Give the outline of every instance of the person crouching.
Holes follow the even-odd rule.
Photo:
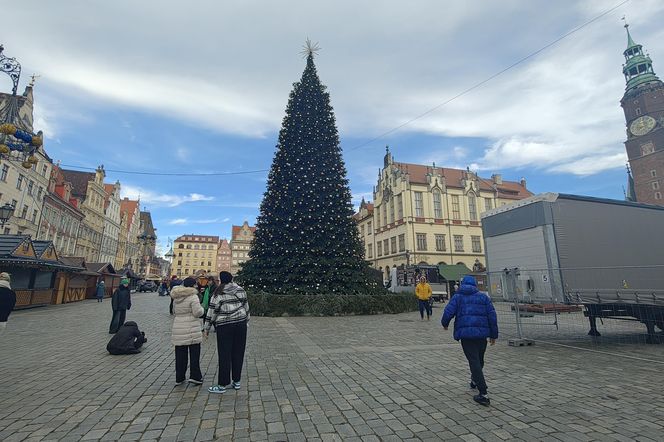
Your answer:
[[[140,349],[147,340],[144,333],[140,331],[136,323],[132,321],[128,321],[120,327],[116,333],[107,344],[107,350],[110,354],[115,355],[133,354],[140,353]]]
[[[184,280],[183,285],[173,287],[171,294],[173,302],[173,312],[175,316],[172,327],[171,339],[175,348],[176,370],[176,385],[180,385],[185,381],[188,362],[190,366],[190,377],[188,381],[193,384],[200,385],[204,382],[200,367],[200,357],[202,337],[201,326],[201,320],[204,310],[200,303],[195,278],[188,277]]]

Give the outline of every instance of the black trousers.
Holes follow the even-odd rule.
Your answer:
[[[471,379],[476,384],[480,394],[487,394],[487,387],[483,373],[484,361],[484,357],[487,346],[487,339],[461,339],[461,344],[465,355],[468,361],[471,373]]]
[[[202,381],[203,378],[200,367],[200,360],[201,344],[190,344],[192,345],[179,346],[175,346],[176,374],[176,382],[181,382],[185,380],[188,360],[190,364],[190,378],[196,380]]]
[[[218,381],[218,385],[225,386],[229,385],[231,381],[231,376],[233,382],[240,382],[244,356],[246,346],[247,328],[247,324],[245,320],[244,322],[229,324],[215,327],[216,331],[219,364]]]
[[[109,332],[113,334],[117,332],[120,327],[125,323],[126,315],[126,310],[114,310],[112,320],[110,325]]]

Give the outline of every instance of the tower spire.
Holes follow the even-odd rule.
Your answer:
[[[652,61],[648,54],[643,53],[642,45],[635,43],[629,30],[629,25],[626,21],[625,17],[623,17],[628,40],[627,45],[627,49],[623,52],[626,61],[623,67],[623,71],[626,81],[626,92],[633,90],[640,85],[647,83],[660,81],[653,70]]]

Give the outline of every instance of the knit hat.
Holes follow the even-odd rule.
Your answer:
[[[196,283],[196,279],[192,277],[186,277],[183,282],[183,286],[188,287],[193,287]]]
[[[129,285],[129,279],[125,278],[122,278],[120,282],[121,285]]]
[[[233,278],[232,274],[226,271],[222,271],[219,275],[220,283],[222,284],[226,284],[232,282]]]
[[[2,272],[1,274],[0,272],[0,280],[4,280],[10,282],[10,278],[11,280],[10,274],[6,272]]]

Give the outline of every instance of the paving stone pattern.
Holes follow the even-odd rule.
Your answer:
[[[90,301],[12,313],[7,330],[0,338],[0,441],[51,440],[269,441],[532,440],[566,441],[663,440],[664,408],[660,399],[664,376],[664,346],[633,346],[626,357],[619,356],[626,346],[592,346],[591,351],[539,342],[534,347],[512,348],[503,340],[488,350],[486,370],[492,403],[488,409],[475,404],[468,386],[468,369],[459,345],[439,325],[440,308],[434,309],[435,320],[421,322],[417,313],[366,317],[314,318],[252,318],[242,389],[212,396],[205,389],[216,380],[216,350],[213,335],[201,351],[205,384],[174,386],[174,356],[170,341],[169,299],[149,293],[133,295],[133,306],[126,319],[136,321],[149,338],[141,355],[111,356],[105,351],[111,303]]]

